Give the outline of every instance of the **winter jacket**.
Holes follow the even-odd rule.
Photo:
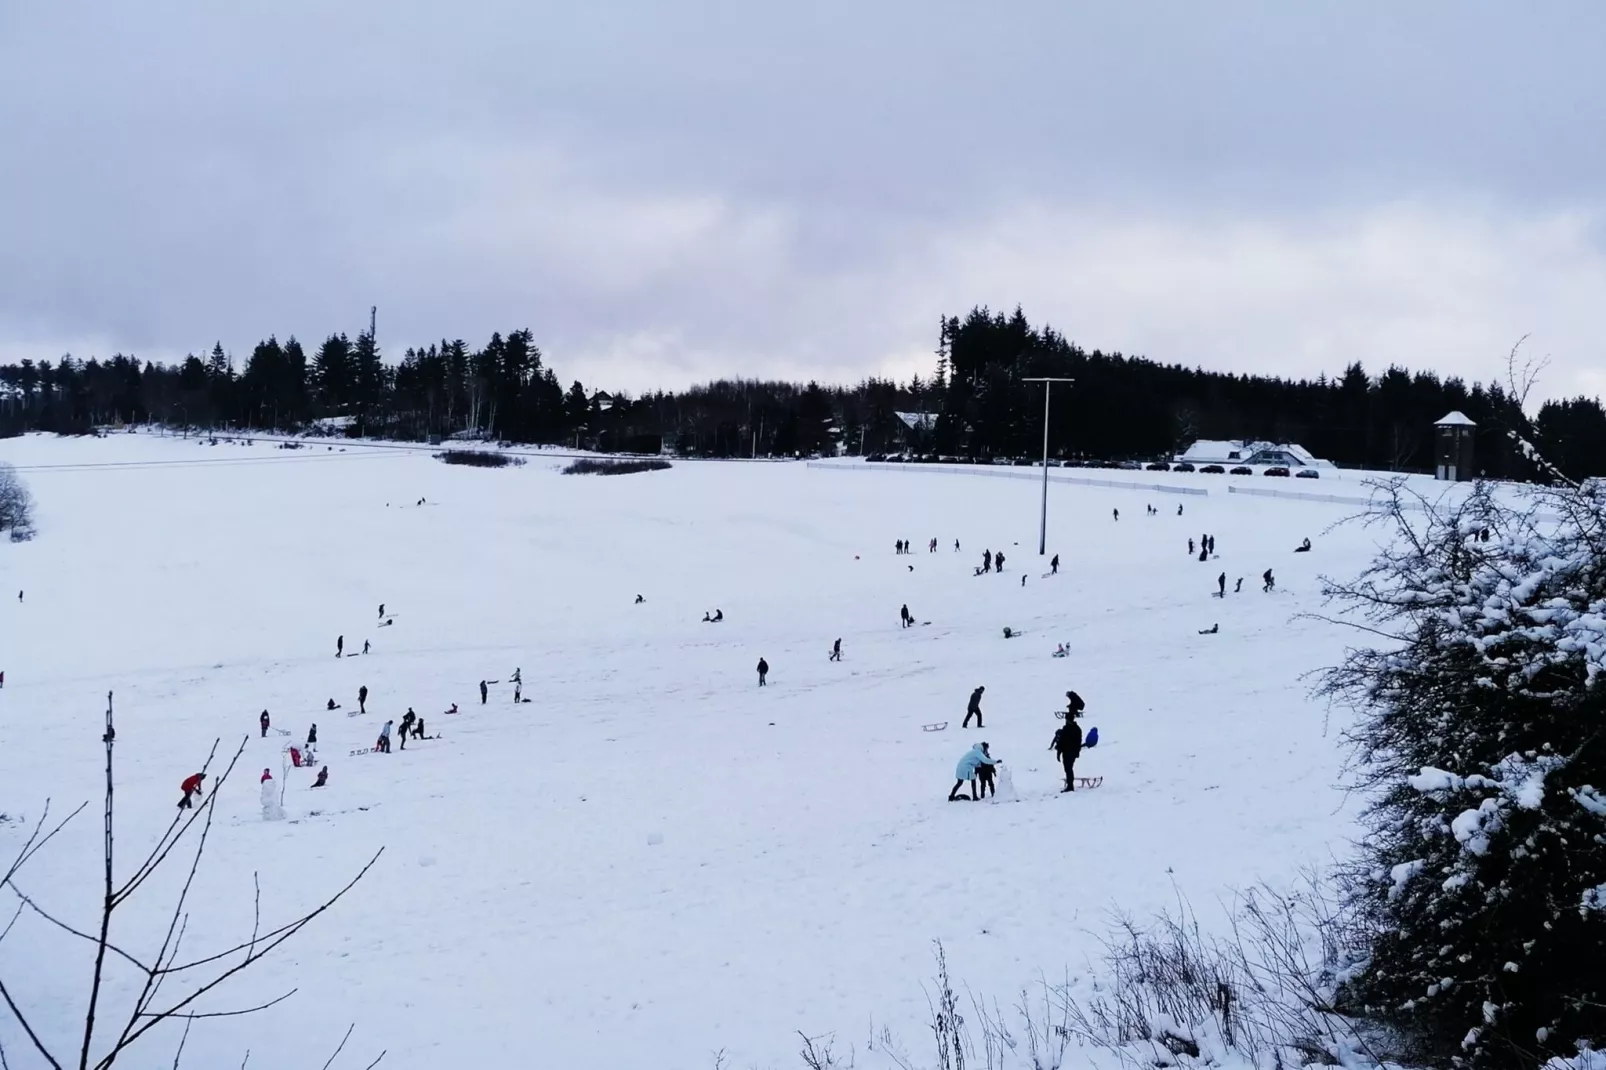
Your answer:
[[[966,712],[975,713],[980,713],[980,705],[983,693],[983,688],[978,688],[972,692]]]
[[[1083,735],[1081,727],[1073,720],[1067,722],[1065,726],[1057,731],[1054,736],[1051,747],[1062,761],[1068,758],[1074,760],[1079,754],[1083,746]]]
[[[262,728],[266,729],[270,724],[270,718],[268,713],[265,710],[259,717],[259,722]]]
[[[766,675],[769,670],[769,667],[766,660],[761,659],[758,663],[757,668],[759,675]]]
[[[202,784],[203,774],[193,774],[185,779],[181,785],[181,789],[184,793],[188,794],[197,792],[201,790]]]
[[[983,751],[979,743],[965,754],[960,760],[956,768],[956,779],[961,780],[974,779],[978,766],[995,764],[995,760]]]
[[[391,734],[393,723],[392,721],[387,721],[383,726],[380,734],[381,738],[388,738]]]

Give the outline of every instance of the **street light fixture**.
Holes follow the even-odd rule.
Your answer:
[[[1039,551],[1040,557],[1046,553],[1046,511],[1048,492],[1048,452],[1049,406],[1052,384],[1057,382],[1074,383],[1074,378],[1054,377],[1029,377],[1021,380],[1027,382],[1043,382],[1045,387],[1045,403],[1043,433],[1043,444],[1042,465],[1043,469],[1042,498],[1040,516],[1040,540]]]

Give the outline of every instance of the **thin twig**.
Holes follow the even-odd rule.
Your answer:
[[[54,1070],[62,1070],[61,1065],[45,1047],[26,1018],[13,1000],[3,981],[0,981],[0,998],[3,998],[13,1015],[21,1025],[35,1047]]]
[[[266,1009],[283,1001],[295,993],[298,989],[291,990],[271,1000],[250,1008],[228,1011],[192,1013],[179,1013],[165,1012],[158,1014],[146,1014],[141,1017],[159,1018],[176,1018],[190,1020],[239,1016],[256,1012]]]
[[[347,1041],[356,1027],[354,1022],[349,1025],[345,1035],[333,1054],[329,1058],[324,1065],[323,1070],[328,1070],[343,1049]]]
[[[381,1051],[380,1055],[363,1069],[365,1070],[373,1070],[385,1056],[388,1052],[388,1048]]]
[[[178,1070],[184,1048],[192,1023],[187,1021],[172,1065],[174,1070]]]
[[[92,943],[98,942],[98,938],[94,935],[77,930],[56,918],[41,908],[36,901],[22,891],[13,881],[9,884],[12,890],[19,898],[19,913],[24,909],[31,909],[43,919],[71,935]],[[128,953],[115,945],[108,942],[107,948],[115,953],[143,972],[148,971],[148,967]],[[0,940],[5,935],[0,932]]]

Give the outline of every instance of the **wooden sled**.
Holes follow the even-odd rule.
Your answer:
[[[1077,787],[1087,789],[1099,787],[1102,783],[1104,778],[1100,775],[1095,777],[1076,777],[1075,782]]]
[[[922,730],[926,732],[933,732],[945,730],[948,726],[948,721],[940,722],[922,725]]]
[[[373,748],[362,748],[349,751],[348,756],[357,756],[375,752]]]
[[[345,714],[349,717],[355,717],[363,715],[363,711],[361,709],[349,711]]]

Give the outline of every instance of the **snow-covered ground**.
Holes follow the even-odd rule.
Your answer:
[[[1319,607],[1318,574],[1353,575],[1373,552],[1370,532],[1326,529],[1354,507],[1213,493],[1198,498],[1056,484],[1050,492],[1049,552],[1062,555],[1057,578],[1037,555],[1038,485],[957,475],[847,474],[793,464],[678,463],[672,471],[606,478],[560,476],[553,460],[500,471],[444,466],[423,452],[203,444],[144,435],[78,440],[37,437],[0,441],[38,499],[36,540],[0,546],[0,811],[33,819],[47,795],[58,813],[88,798],[92,805],[19,879],[62,917],[89,926],[98,900],[101,723],[107,690],[116,691],[119,858],[131,864],[171,820],[179,784],[221,736],[225,751],[252,737],[223,798],[185,940],[196,953],[235,942],[252,927],[252,871],[260,872],[265,926],[318,903],[383,846],[383,859],[349,897],[204,1008],[221,1011],[297,988],[291,1000],[256,1016],[197,1023],[185,1065],[319,1066],[352,1021],[358,1025],[340,1065],[453,1066],[707,1067],[721,1048],[733,1066],[796,1066],[796,1031],[837,1034],[839,1052],[886,1024],[921,1052],[933,939],[943,941],[955,977],[1006,1002],[1036,978],[1086,972],[1113,910],[1145,915],[1187,896],[1207,922],[1224,893],[1342,854],[1354,817],[1338,788],[1342,713],[1311,699],[1308,671],[1334,663],[1349,635],[1299,614]],[[52,1036],[71,1042],[88,956],[27,917],[0,946],[0,973]],[[285,736],[257,737],[262,708],[298,741],[316,721],[330,786],[292,769],[283,824],[260,820],[258,774],[280,775]],[[1083,695],[1102,742],[1080,763],[1103,787],[1063,797],[1049,743],[1067,687]],[[1011,768],[1020,801],[996,806],[944,802],[960,754],[983,738]],[[347,756],[411,706],[440,737],[387,755]],[[167,881],[117,936],[131,950],[152,948]],[[985,684],[986,729],[960,729],[968,692]],[[1007,553],[1004,575],[973,576],[984,547]],[[1203,564],[1185,551],[1205,531],[1217,537],[1219,560]],[[0,1035],[15,1067],[24,1039],[2,1014]],[[0,855],[10,858],[23,833],[0,824]],[[517,666],[531,703],[513,706],[509,677]],[[360,685],[369,687],[368,715],[348,718]],[[768,688],[755,686],[760,655],[772,666]],[[1260,593],[1265,568],[1276,569],[1277,593]],[[904,602],[923,625],[898,627]],[[499,680],[481,707],[477,681]]]

